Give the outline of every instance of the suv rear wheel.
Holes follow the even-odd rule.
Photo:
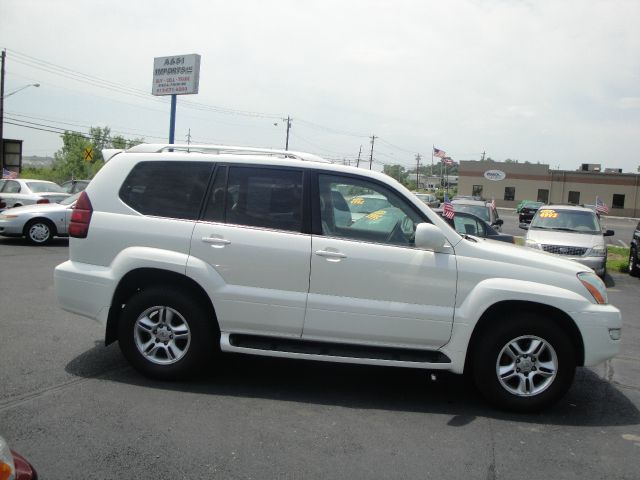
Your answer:
[[[476,350],[472,358],[474,379],[477,387],[488,400],[500,407],[519,412],[534,412],[544,409],[559,400],[568,390],[573,380],[576,366],[575,348],[566,334],[548,318],[533,314],[518,314],[518,319],[504,320],[487,330],[478,340]]]
[[[127,360],[138,370],[146,376],[164,380],[172,380],[184,378],[193,374],[201,362],[206,361],[210,354],[218,348],[218,340],[215,334],[217,329],[212,326],[216,319],[210,317],[207,308],[183,291],[159,287],[152,287],[139,292],[125,305],[120,318],[118,335],[120,347]]]

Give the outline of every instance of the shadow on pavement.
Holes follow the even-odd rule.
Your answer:
[[[44,245],[33,245],[28,242],[25,237],[0,237],[0,245],[20,246],[24,246],[34,248],[57,247],[69,247],[69,241],[68,237],[54,237],[48,244]]]
[[[479,417],[538,424],[582,426],[623,426],[640,424],[640,413],[636,407],[620,390],[588,369],[579,369],[572,387],[566,396],[554,407],[542,413],[529,415],[506,413],[490,408],[462,376],[439,373],[436,382],[430,381],[428,373],[422,370],[387,367],[379,367],[225,354],[193,380],[180,382],[164,382],[147,379],[127,365],[116,344],[105,347],[97,341],[96,346],[80,355],[67,364],[65,370],[72,375],[90,378],[100,377],[105,380],[148,388],[193,393],[204,395],[258,398],[353,408],[448,414],[452,416],[449,425],[454,427],[467,425]]]

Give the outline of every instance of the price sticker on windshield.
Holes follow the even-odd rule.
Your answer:
[[[556,218],[558,217],[558,213],[554,210],[549,209],[545,209],[540,212],[539,215],[540,218]]]
[[[360,197],[356,197],[352,199],[350,203],[354,205],[363,205],[364,203],[364,199]]]
[[[379,210],[371,213],[366,216],[367,219],[374,221],[380,220],[386,213],[386,211],[384,210]]]

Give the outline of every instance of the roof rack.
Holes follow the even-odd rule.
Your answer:
[[[174,151],[216,154],[224,154],[247,155],[256,154],[282,157],[307,161],[312,161],[326,163],[331,163],[330,161],[313,154],[303,152],[249,147],[235,146],[196,144],[140,144],[128,149],[127,152],[138,153],[160,153],[166,151]]]

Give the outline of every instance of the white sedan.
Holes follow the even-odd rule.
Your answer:
[[[57,203],[37,204],[18,207],[5,210],[0,214],[0,235],[10,237],[26,237],[27,241],[34,245],[44,245],[50,242],[54,236],[68,236],[68,226],[73,208],[80,192]]]
[[[57,184],[51,181],[27,179],[2,179],[0,182],[0,210],[26,205],[42,203],[56,203],[67,198],[70,194]]]

